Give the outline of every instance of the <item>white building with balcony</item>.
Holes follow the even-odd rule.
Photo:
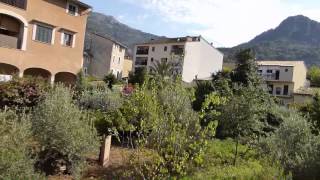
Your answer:
[[[268,89],[269,93],[280,98],[283,104],[288,104],[294,102],[298,102],[294,99],[304,99],[299,96],[301,90],[309,88],[310,84],[306,78],[307,74],[307,67],[303,61],[257,61],[259,68],[258,72],[262,77]]]
[[[151,67],[153,67],[156,61],[163,61],[172,62],[175,66],[175,74],[182,74],[182,81],[189,83],[195,80],[206,80],[211,78],[212,74],[222,70],[223,62],[223,54],[219,51],[210,43],[200,36],[192,37],[186,36],[188,37],[172,38],[162,38],[155,40],[151,40],[145,43],[137,44],[134,49],[134,61],[133,65],[135,71],[140,68],[145,68],[149,71],[153,71]]]

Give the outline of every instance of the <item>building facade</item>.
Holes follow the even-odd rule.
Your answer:
[[[310,84],[307,79],[307,67],[303,61],[257,61],[259,68],[258,72],[262,77],[269,92],[271,94],[277,97],[281,100],[283,104],[288,104],[299,101],[300,104],[301,100],[301,91],[305,89],[309,88]]]
[[[85,48],[83,70],[86,75],[95,77],[101,79],[108,74],[112,73],[119,79],[121,79],[123,75],[123,69],[125,61],[125,55],[127,47],[116,41],[108,37],[102,36],[98,34],[92,33],[88,33],[86,37],[86,43]]]
[[[174,69],[174,73],[182,75],[182,81],[189,83],[196,79],[201,80],[211,78],[212,74],[222,70],[223,60],[223,54],[216,49],[201,36],[193,37],[186,36],[188,37],[174,38],[163,38],[139,44],[136,45],[134,51],[134,71],[140,68],[145,68],[150,72],[156,61],[164,61],[171,62],[175,65]]]
[[[76,78],[76,74],[81,70],[83,62],[83,56],[84,40],[87,18],[91,10],[91,7],[76,0],[0,0],[0,75],[5,79],[16,73],[19,77],[28,76],[39,76],[44,78],[51,82],[66,82],[72,83]]]
[[[133,63],[132,58],[129,56],[125,56],[123,70],[122,78],[128,78],[131,71],[132,71]]]

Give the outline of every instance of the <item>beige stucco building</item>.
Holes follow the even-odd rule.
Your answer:
[[[197,36],[193,37],[187,36],[188,37],[172,38],[162,38],[155,40],[151,40],[148,42],[135,45],[134,54],[134,71],[140,68],[145,68],[150,72],[156,61],[163,61],[171,62],[175,64],[174,71],[175,74],[182,74],[182,81],[189,83],[195,80],[206,80],[211,78],[212,74],[222,70],[223,60],[223,54],[215,48],[201,36]]]
[[[76,79],[76,74],[81,70],[83,62],[83,56],[84,40],[87,18],[91,10],[91,7],[77,0],[0,0],[0,73],[2,77],[17,74],[21,77],[26,76],[40,76],[47,79],[52,82],[72,82]]]
[[[86,40],[85,50],[84,57],[83,71],[84,71],[86,75],[93,76],[97,78],[101,79],[108,74],[113,73],[120,80],[123,76],[123,69],[125,61],[125,55],[127,47],[109,37],[104,36],[94,33],[88,33]]]
[[[301,91],[310,87],[308,80],[306,79],[307,75],[307,67],[303,61],[257,61],[259,68],[258,72],[262,77],[268,89],[269,93],[277,97],[281,100],[282,104],[299,103],[303,103],[306,98],[306,94],[302,94]]]
[[[123,71],[122,78],[127,78],[129,77],[129,73],[132,71],[133,63],[132,58],[128,57],[130,56],[125,56],[123,68]]]

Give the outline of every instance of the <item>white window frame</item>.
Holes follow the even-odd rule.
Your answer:
[[[72,16],[79,16],[79,6],[74,3],[72,3],[68,1],[66,7],[66,13]],[[69,13],[69,6],[71,5],[76,7],[76,10],[75,15]]]
[[[56,28],[52,26],[47,25],[39,22],[35,23],[34,23],[33,27],[33,31],[32,40],[38,42],[46,44],[49,44],[54,45],[55,39],[55,34]],[[45,42],[39,41],[36,39],[37,29],[37,28],[39,25],[42,26],[49,28],[53,29],[52,30],[51,43],[47,43]]]
[[[68,47],[75,48],[76,40],[76,33],[74,33],[69,31],[63,30],[61,32],[61,42],[60,42],[62,46]],[[64,42],[64,38],[65,34],[71,34],[72,36],[72,42],[71,46],[65,45]]]

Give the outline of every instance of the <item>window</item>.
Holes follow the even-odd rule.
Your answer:
[[[73,47],[73,45],[74,35],[70,33],[64,32],[62,34],[62,45],[66,46]]]
[[[36,24],[35,27],[34,36],[34,40],[45,43],[52,44],[53,44],[53,29],[54,28],[50,27],[44,25]]]
[[[87,76],[88,74],[87,67],[85,67],[83,68],[84,72],[84,75]]]
[[[262,70],[258,70],[258,74],[262,75],[261,74],[264,72]]]
[[[276,95],[281,95],[282,91],[282,88],[281,87],[277,87],[276,90]]]
[[[67,6],[67,13],[71,15],[76,16],[78,15],[78,6],[74,4],[68,3]]]
[[[274,87],[273,85],[268,85],[268,90],[270,95],[271,94],[272,96]]]
[[[149,47],[147,46],[138,46],[137,49],[136,54],[139,55],[148,55],[149,53]]]
[[[148,62],[148,57],[136,57],[135,65],[138,66],[147,66]]]
[[[273,73],[273,70],[267,70],[267,73]]]
[[[154,62],[154,58],[151,58],[151,62]]]
[[[152,52],[155,52],[155,47],[152,47]]]
[[[164,49],[164,51],[167,51],[167,46],[165,46]]]
[[[113,56],[113,63],[115,63],[115,56]]]
[[[119,56],[118,63],[119,64],[120,64],[121,58]]]
[[[288,72],[290,70],[286,69],[285,68],[285,72]]]
[[[283,94],[285,95],[289,95],[289,86],[287,85],[284,86],[284,90]]]

